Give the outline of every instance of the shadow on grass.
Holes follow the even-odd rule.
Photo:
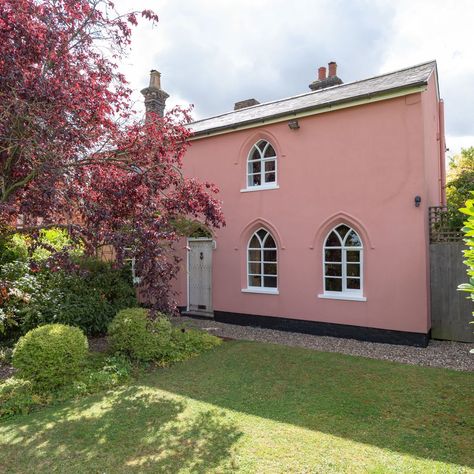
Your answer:
[[[472,467],[474,463],[472,447],[474,374],[425,368],[275,345],[241,342],[228,342],[221,347],[197,358],[150,374],[142,378],[139,385],[45,409],[27,416],[18,416],[0,423],[0,472],[154,472],[189,472],[198,473],[235,471],[237,464],[236,446],[242,435],[237,424],[242,416],[251,415],[292,425],[420,458]],[[262,427],[261,436],[278,437],[278,433]],[[205,402],[215,407],[210,409],[193,400]],[[256,418],[243,423],[260,423]]]
[[[214,468],[232,469],[232,447],[242,434],[226,418],[224,413],[215,410],[186,413],[187,406],[184,401],[161,397],[149,389],[139,386],[116,391],[112,394],[92,397],[60,407],[51,407],[29,416],[17,417],[0,425],[0,435],[5,444],[0,444],[3,459],[0,463],[8,472],[25,472],[34,467],[35,472],[89,472],[93,466],[100,472],[140,472],[147,470],[154,472],[176,472],[182,469],[198,473],[205,473]]]
[[[290,424],[424,459],[430,459],[465,466],[474,467],[474,461],[471,438],[474,431],[473,402],[474,374],[413,366],[349,356],[312,351],[298,348],[246,342],[229,342],[217,350],[172,368],[157,376],[151,375],[144,382],[154,387],[239,412]]]

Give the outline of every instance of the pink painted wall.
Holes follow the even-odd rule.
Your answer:
[[[445,165],[444,146],[444,125],[440,116],[440,104],[437,99],[436,82],[435,72],[433,74],[428,83],[427,91],[421,95],[424,123],[424,145],[425,151],[424,155],[425,177],[425,191],[426,197],[430,206],[437,206],[441,205],[444,198],[444,190],[443,186]]]
[[[213,300],[214,310],[426,333],[429,329],[427,238],[427,206],[439,202],[439,145],[435,131],[439,125],[437,100],[432,81],[426,92],[299,119],[300,130],[290,131],[286,122],[195,140],[186,155],[184,168],[187,175],[214,182],[220,187],[227,227],[216,231],[217,248],[213,254]],[[322,244],[328,230],[340,222],[352,225],[362,237],[364,246],[364,294],[368,301],[343,301],[317,298],[323,291]],[[278,295],[242,293],[241,289],[246,287],[246,245],[251,234],[262,225],[272,232],[278,243]],[[278,155],[278,189],[241,193],[245,187],[247,155],[253,144],[263,138],[273,143]],[[184,258],[177,287],[181,294],[180,304],[186,306],[186,262]],[[413,201],[416,194],[422,197],[421,207],[416,208]],[[181,256],[185,256],[184,241],[180,246]]]

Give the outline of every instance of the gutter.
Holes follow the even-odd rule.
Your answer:
[[[427,81],[420,81],[409,86],[405,86],[374,93],[368,93],[325,103],[283,112],[262,118],[246,120],[235,124],[216,127],[196,132],[188,139],[192,141],[212,136],[258,127],[264,124],[272,124],[286,121],[290,119],[301,118],[309,116],[328,112],[390,99],[425,91],[427,85]]]

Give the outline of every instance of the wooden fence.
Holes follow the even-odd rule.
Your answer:
[[[463,234],[458,230],[450,228],[449,223],[451,218],[446,208],[430,208],[430,269],[432,338],[466,342],[474,342],[474,324],[468,324],[472,319],[473,304],[467,293],[458,291],[456,286],[467,281],[466,267],[463,263],[464,258],[462,252],[466,247],[462,240]]]
[[[429,219],[430,239],[430,243],[443,242],[458,242],[463,240],[463,234],[460,229],[453,225],[453,222],[459,222],[459,216],[462,214],[457,211],[450,210],[446,207],[437,206],[439,207],[429,207]]]

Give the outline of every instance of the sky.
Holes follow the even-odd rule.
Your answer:
[[[471,30],[474,17],[474,0],[177,0],[115,0],[116,7],[119,12],[149,8],[159,15],[160,20],[154,27],[142,20],[134,31],[130,53],[120,65],[133,90],[136,110],[143,111],[143,99],[139,91],[148,85],[150,68],[162,72],[162,88],[171,95],[166,106],[194,104],[193,117],[198,119],[231,111],[236,101],[251,98],[264,102],[283,98],[309,91],[308,84],[316,78],[318,68],[334,60],[338,65],[338,76],[347,83],[435,59],[438,64],[440,92],[445,104],[448,156],[458,153],[462,147],[474,146],[474,37]]]

